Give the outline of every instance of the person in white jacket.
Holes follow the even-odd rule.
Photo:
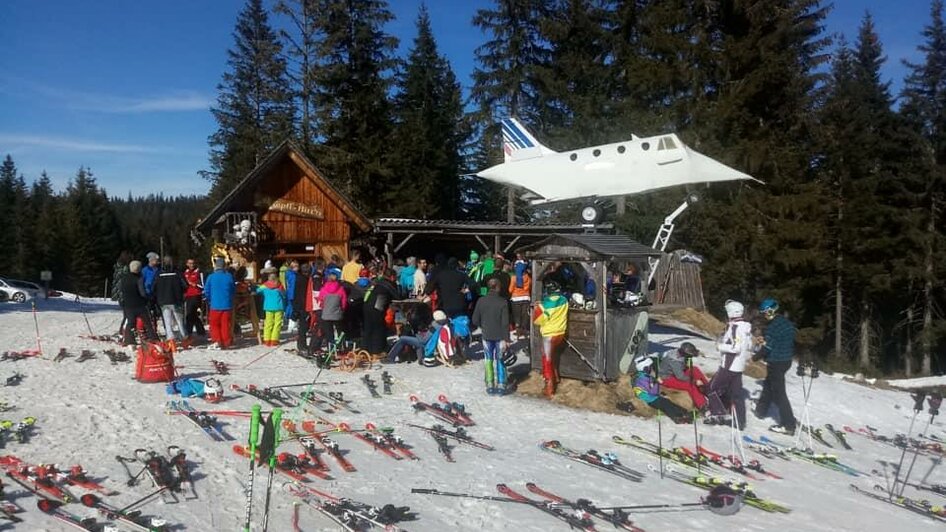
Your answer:
[[[754,348],[751,324],[743,319],[745,306],[738,301],[728,300],[725,305],[728,320],[725,331],[717,343],[717,348],[721,356],[721,361],[719,369],[711,381],[708,397],[711,415],[707,420],[707,424],[730,424],[731,420],[728,416],[732,407],[735,411],[738,430],[745,429],[746,413],[742,381],[742,375],[746,365],[751,358]]]

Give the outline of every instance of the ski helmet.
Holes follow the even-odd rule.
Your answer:
[[[713,488],[708,495],[704,498],[704,502],[708,510],[714,514],[726,516],[733,515],[739,511],[743,503],[743,495],[730,487],[725,485],[718,485]]]
[[[744,305],[738,301],[732,300],[727,300],[724,306],[727,314],[728,318],[732,319],[737,318],[742,318],[744,314]]]
[[[685,342],[681,344],[678,350],[680,354],[686,357],[693,357],[699,355],[699,350],[690,342]]]
[[[638,372],[644,372],[648,371],[653,364],[653,359],[650,357],[643,357],[635,360],[635,366]]]
[[[561,289],[559,283],[552,281],[547,281],[544,283],[545,291],[548,293],[558,293]]]
[[[778,301],[773,298],[766,298],[760,303],[759,308],[759,312],[768,317],[773,316],[779,309],[779,305]]]

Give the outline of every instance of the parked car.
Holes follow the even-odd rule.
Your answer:
[[[0,291],[0,303],[5,302],[9,300],[9,295],[4,291]]]
[[[0,278],[0,291],[4,292],[8,296],[8,300],[19,303],[21,303],[36,297],[42,293],[42,289],[34,283],[30,283]]]

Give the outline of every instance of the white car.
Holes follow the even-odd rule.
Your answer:
[[[20,303],[27,301],[39,295],[42,289],[34,283],[31,283],[0,278],[0,291],[6,293],[9,301]]]

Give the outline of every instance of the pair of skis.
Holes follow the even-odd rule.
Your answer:
[[[863,489],[853,484],[849,484],[852,491],[862,494],[871,498],[877,500],[902,508],[917,514],[925,516],[938,521],[946,523],[946,510],[943,506],[933,505],[929,501],[919,500],[901,496],[887,496],[887,490],[882,486],[876,484],[873,488],[877,491],[884,492],[884,495],[880,495],[871,491]]]
[[[401,522],[416,519],[416,514],[412,513],[409,507],[399,507],[389,504],[382,507],[377,507],[349,499],[337,497],[314,488],[293,483],[287,483],[283,485],[285,492],[293,496],[304,504],[326,516],[343,530],[353,532],[359,532],[370,529],[377,528],[390,532],[399,532],[404,530],[396,525]]]
[[[489,451],[493,451],[496,449],[493,446],[480,442],[474,439],[467,433],[463,427],[457,427],[455,431],[450,431],[446,429],[441,425],[436,425],[429,427],[413,424],[408,424],[407,426],[422,430],[432,435],[437,435],[454,440],[461,443]]]
[[[540,449],[595,468],[633,482],[642,482],[644,474],[622,464],[617,456],[612,453],[599,454],[595,449],[583,453],[565,447],[557,440],[543,442],[538,445]]]
[[[759,440],[756,440],[747,435],[743,435],[743,440],[751,445],[763,447],[781,455],[788,456],[801,459],[819,466],[853,476],[863,476],[862,472],[838,461],[836,456],[832,455],[815,453],[809,449],[800,449],[780,444],[764,436],[760,436]]]
[[[664,469],[664,477],[686,484],[706,490],[712,490],[720,486],[730,489],[742,497],[744,503],[755,508],[772,513],[791,513],[791,508],[770,500],[761,498],[753,491],[748,483],[706,475],[690,475],[678,470],[671,464],[665,464]],[[657,468],[649,464],[648,467],[655,472]]]
[[[464,405],[454,402],[449,401],[445,395],[442,394],[438,396],[438,403],[429,403],[421,401],[416,395],[410,395],[409,399],[415,412],[424,412],[429,414],[441,421],[448,423],[454,427],[467,426],[473,426],[475,423],[465,409]]]
[[[107,520],[121,524],[123,528],[139,532],[163,532],[167,527],[166,521],[159,518],[144,518],[136,511],[126,511],[106,503],[93,494],[84,494],[79,501],[85,506],[94,509]],[[91,532],[99,532],[107,530],[115,530],[115,528],[100,523],[90,517],[81,517],[66,511],[62,507],[64,502],[42,498],[37,503],[37,507],[43,512],[52,517],[75,528]]]
[[[177,413],[182,415],[199,427],[209,438],[215,441],[232,441],[235,439],[224,431],[216,417],[206,412],[194,409],[187,400],[179,401],[172,400],[168,402],[167,409],[169,413]]]

